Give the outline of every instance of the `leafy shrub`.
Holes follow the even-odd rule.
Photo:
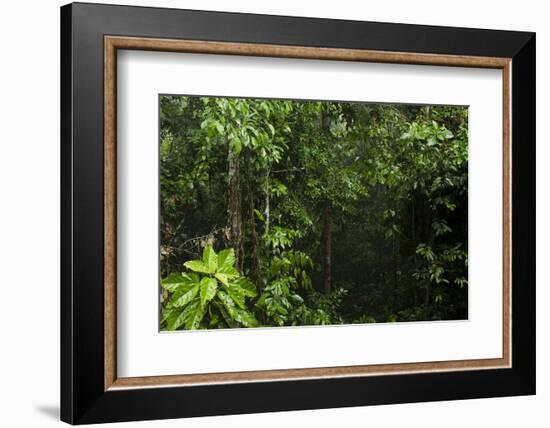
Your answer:
[[[296,312],[304,308],[304,299],[298,292],[300,289],[304,291],[311,289],[311,281],[308,275],[307,270],[313,267],[311,259],[306,254],[296,250],[283,251],[278,255],[272,257],[267,269],[268,284],[263,290],[256,304],[256,308],[258,315],[266,324],[278,326],[289,325],[295,325]]]
[[[305,306],[302,310],[298,311],[297,318],[294,325],[319,325],[340,324],[344,323],[340,311],[343,300],[348,293],[348,290],[341,288],[336,288],[327,294],[314,291],[308,292],[308,306]]]
[[[183,263],[189,272],[173,273],[161,281],[161,286],[171,294],[162,314],[162,321],[165,325],[167,330],[236,327],[253,327],[258,326],[258,322],[252,313],[247,309],[246,299],[256,297],[256,286],[234,267],[235,261],[234,249],[224,249],[217,254],[210,244],[204,248],[202,260],[194,260]]]

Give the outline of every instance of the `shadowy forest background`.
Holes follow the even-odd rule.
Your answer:
[[[467,249],[468,109],[460,106],[425,106],[180,96],[160,96],[160,203],[161,329],[165,330],[462,319],[467,318]]]

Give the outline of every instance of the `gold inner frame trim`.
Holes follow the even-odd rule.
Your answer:
[[[185,386],[210,384],[292,380],[318,378],[357,377],[361,376],[505,368],[511,367],[511,330],[512,326],[511,303],[511,246],[512,242],[511,227],[512,210],[511,201],[512,168],[511,155],[511,58],[413,53],[261,44],[105,36],[104,41],[104,390],[152,387]],[[503,318],[502,327],[503,341],[502,358],[391,364],[271,370],[236,372],[118,378],[116,363],[116,247],[116,191],[117,187],[116,152],[116,119],[117,49],[271,57],[388,63],[486,68],[501,69],[503,85],[503,245]]]

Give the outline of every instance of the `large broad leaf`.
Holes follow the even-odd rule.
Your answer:
[[[184,263],[184,266],[193,271],[196,272],[209,274],[210,273],[208,267],[200,260],[191,260],[193,261],[188,261]]]
[[[200,301],[203,306],[208,302],[216,295],[217,287],[217,282],[215,279],[208,277],[203,277],[200,283]]]
[[[218,257],[211,245],[209,245],[204,249],[203,254],[203,262],[206,267],[207,271],[206,273],[211,274],[215,273],[218,267]]]
[[[221,273],[225,275],[228,279],[231,279],[239,277],[240,275],[239,271],[234,267],[232,266],[226,266],[228,265],[224,266],[218,267],[217,273]]]
[[[227,327],[232,328],[236,328],[240,326],[231,316],[226,309],[223,304],[222,304],[215,300],[214,299],[213,304],[221,315],[227,326]]]
[[[226,274],[222,273],[216,273],[215,276],[223,285],[228,286],[229,286],[229,278]]]
[[[184,310],[185,326],[186,329],[191,330],[199,328],[201,322],[203,318],[205,313],[205,309],[203,305],[198,301],[196,301],[191,304]]]
[[[163,312],[163,319],[166,320],[166,324],[167,330],[174,331],[172,330],[177,330],[180,326],[184,324],[185,320],[184,316],[184,312],[179,309],[170,308]]]
[[[220,269],[234,267],[235,261],[235,254],[233,248],[228,248],[230,249],[225,249],[221,251],[218,255],[218,269]]]
[[[220,289],[217,294],[224,307],[231,319],[242,325],[246,327],[254,327],[258,326],[258,322],[254,316],[249,312],[236,306],[234,300],[230,295]]]
[[[197,294],[199,290],[199,283],[194,283],[187,291],[183,292],[179,292],[175,293],[169,303],[170,307],[179,308],[184,306],[193,300]]]
[[[230,249],[226,249],[221,251],[218,255],[218,267],[217,272],[225,275],[229,279],[235,278],[241,275],[234,266],[236,260],[234,251],[231,247]]]
[[[217,294],[217,295],[219,299],[227,310],[231,310],[235,308],[235,304],[232,298],[225,292],[221,290],[219,290]]]
[[[199,328],[205,312],[203,307],[198,300],[195,300],[183,309],[184,310],[174,308],[168,309],[164,312],[163,317],[166,321],[167,325],[167,329],[172,331],[178,329],[183,325],[185,329],[195,329]]]
[[[233,284],[225,288],[226,291],[235,303],[238,306],[243,309],[245,309],[245,296],[243,290],[239,287]]]
[[[172,273],[166,278],[161,281],[161,286],[165,289],[170,292],[174,292],[178,289],[182,287],[189,287],[192,283],[197,283],[199,279],[198,275],[194,274],[180,273]]]
[[[254,283],[247,278],[246,277],[242,277],[237,280],[233,283],[237,286],[242,290],[242,292],[245,296],[253,298],[257,295],[256,287]]]
[[[236,315],[235,319],[241,324],[246,327],[256,327],[260,324],[259,323],[252,313],[249,312],[245,310],[237,308],[235,308]]]

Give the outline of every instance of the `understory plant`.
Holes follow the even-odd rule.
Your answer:
[[[258,322],[252,313],[247,309],[246,300],[256,297],[256,286],[235,268],[235,255],[233,249],[225,249],[216,254],[212,246],[208,244],[203,251],[202,259],[188,261],[184,263],[185,272],[177,273],[172,273],[161,281],[161,286],[170,294],[162,313],[162,320],[167,330],[188,330],[210,328],[253,327],[258,326]]]

